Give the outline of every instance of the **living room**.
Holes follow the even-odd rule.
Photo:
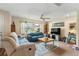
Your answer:
[[[31,56],[29,55],[34,56],[69,56],[67,55],[73,56],[71,55],[78,56],[79,54],[79,50],[78,52],[79,46],[78,48],[79,42],[78,44],[79,40],[78,42],[79,36],[79,30],[78,32],[79,28],[78,25],[79,25],[78,21],[79,21],[78,19],[79,13],[77,10],[78,10],[76,6],[76,5],[79,6],[79,4],[74,4],[75,3],[69,4],[63,3],[65,4],[57,3],[59,4],[55,3],[41,3],[36,4],[31,3],[27,4],[28,3],[21,4],[23,3],[19,4],[12,4],[2,3],[4,4],[0,4],[0,20],[1,18],[0,23],[1,25],[0,28],[1,37],[0,35],[1,40],[0,42],[2,45],[0,47],[1,47],[0,51],[2,51],[1,55],[22,56]],[[72,4],[73,5],[75,6],[73,8]],[[11,44],[13,45],[15,46],[11,46]],[[69,8],[72,7],[72,9]],[[64,10],[67,9],[69,10]],[[14,41],[11,41],[12,40]],[[4,48],[6,49],[3,49]]]

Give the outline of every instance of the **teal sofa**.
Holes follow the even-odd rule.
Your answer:
[[[27,34],[27,38],[29,42],[34,42],[38,41],[38,38],[40,38],[44,37],[44,34],[41,32],[34,32],[36,33],[31,33]]]

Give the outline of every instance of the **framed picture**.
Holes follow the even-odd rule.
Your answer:
[[[59,23],[55,23],[51,26],[56,27],[63,27],[64,26],[64,22],[57,22]]]

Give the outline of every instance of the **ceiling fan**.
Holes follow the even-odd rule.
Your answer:
[[[44,14],[41,14],[40,19],[43,19],[41,20],[46,21],[46,19],[51,19],[49,18],[44,16]]]

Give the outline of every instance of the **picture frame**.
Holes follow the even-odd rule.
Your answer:
[[[59,23],[55,23],[51,26],[56,27],[64,27],[64,22],[57,22]]]

